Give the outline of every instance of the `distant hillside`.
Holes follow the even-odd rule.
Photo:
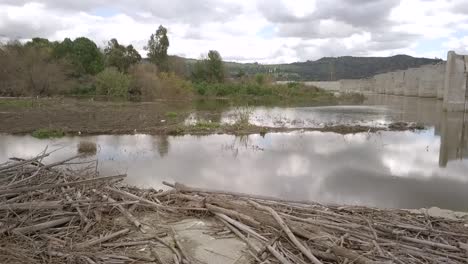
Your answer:
[[[405,55],[397,55],[389,57],[354,57],[348,56],[333,58],[335,57],[326,57],[315,61],[297,62],[288,64],[265,65],[254,63],[244,63],[226,62],[225,64],[228,72],[232,77],[242,71],[247,74],[268,73],[275,75],[278,80],[295,80],[318,81],[323,81],[345,79],[355,79],[369,77],[379,73],[405,69],[413,67],[417,67],[428,64],[435,64],[443,61],[439,59],[417,58]],[[188,69],[197,60],[187,59]]]

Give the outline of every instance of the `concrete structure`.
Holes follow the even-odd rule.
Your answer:
[[[374,81],[373,79],[344,79],[339,81],[340,83],[340,92],[352,92],[365,93],[369,93],[373,91]]]
[[[407,96],[418,96],[419,86],[420,73],[420,69],[416,68],[410,68],[405,71],[404,86],[404,95]]]
[[[384,94],[393,94],[393,88],[392,90],[393,84],[393,73],[391,72],[389,72],[384,74]]]
[[[385,90],[385,74],[379,74],[374,76],[375,83],[375,87],[374,90],[376,93],[383,94]]]
[[[307,86],[315,86],[322,89],[329,91],[336,91],[336,92],[340,91],[340,82],[338,81],[314,81],[310,82],[305,82],[304,84]]]
[[[437,98],[442,100],[444,96],[445,77],[446,64],[445,63],[442,63],[435,65],[436,75],[437,76],[435,81],[437,82]]]
[[[427,65],[417,68],[410,68],[406,70],[401,70],[393,72],[381,73],[367,79],[344,79],[339,81],[327,82],[305,82],[305,84],[318,87],[328,91],[339,92],[347,92],[372,93],[405,96],[412,96],[436,98],[443,99],[443,108],[447,111],[461,111],[465,110],[465,104],[468,100],[468,55],[458,55],[451,51],[448,54],[447,62],[433,65]],[[281,84],[286,82],[277,82]]]
[[[467,78],[468,60],[468,56],[458,55],[454,51],[449,51],[446,66],[445,76],[444,91],[444,110],[449,111],[465,111],[465,103],[467,92]]]
[[[419,73],[420,79],[419,78],[418,97],[437,97],[438,86],[443,85],[443,75],[438,73],[437,65],[427,65],[419,68],[420,74]]]
[[[405,71],[398,71],[394,72],[393,81],[394,79],[394,95],[404,95],[404,85]]]

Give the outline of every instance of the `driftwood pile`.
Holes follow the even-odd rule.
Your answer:
[[[330,206],[307,202],[287,201],[273,198],[195,188],[176,183],[164,183],[172,188],[166,191],[125,187],[121,181],[126,175],[101,177],[96,171],[94,163],[81,163],[75,161],[77,157],[46,165],[41,162],[48,154],[43,154],[29,160],[17,159],[0,165],[0,263],[199,263],[179,239],[169,223],[175,219],[179,220],[185,217],[214,218],[219,225],[217,229],[237,237],[246,243],[245,255],[251,261],[238,263],[416,263],[468,263],[468,223],[464,220],[453,220],[412,213],[405,210],[384,210],[366,207]],[[148,254],[135,250],[142,245],[147,245],[150,249]],[[155,225],[146,221],[148,214],[161,222]],[[170,256],[162,254],[162,248],[169,249]]]

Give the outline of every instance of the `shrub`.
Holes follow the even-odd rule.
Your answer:
[[[176,99],[181,100],[190,99],[193,95],[193,88],[191,83],[181,78],[174,73],[169,73],[165,72],[159,73],[157,67],[152,64],[137,64],[130,69],[130,74],[132,78],[131,88],[130,90],[132,95],[139,96],[144,100],[167,99],[175,100]]]
[[[96,90],[97,94],[115,97],[120,97],[127,98],[129,93],[130,79],[126,74],[120,72],[115,68],[107,68],[96,76]]]

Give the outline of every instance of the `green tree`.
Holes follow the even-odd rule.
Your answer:
[[[147,50],[147,55],[150,61],[158,66],[161,71],[168,71],[168,56],[167,52],[169,47],[169,40],[167,36],[167,29],[161,25],[160,25],[155,34],[152,34],[145,49]]]
[[[192,79],[196,82],[207,82],[214,83],[218,82],[219,83],[223,82],[225,77],[225,73],[224,64],[221,56],[218,51],[210,50],[208,54],[207,58],[203,58],[197,61],[194,65],[192,71]]]
[[[107,67],[116,67],[119,71],[124,72],[128,72],[129,67],[134,64],[138,63],[141,59],[140,54],[136,51],[132,45],[124,46],[118,43],[117,39],[111,39],[108,44],[104,50],[105,60]]]
[[[209,50],[208,57],[206,61],[206,65],[208,76],[208,80],[212,82],[222,82],[224,81],[225,73],[224,66],[221,55],[220,55],[218,51],[213,50]]]
[[[104,69],[104,59],[103,55],[97,46],[93,41],[89,39],[84,37],[80,37],[72,41],[67,38],[62,42],[57,44],[54,48],[53,53],[56,59],[61,59],[63,58],[67,60],[74,66],[75,70],[75,75],[80,76],[84,74],[89,74],[94,75],[100,72]]]
[[[104,69],[104,60],[101,52],[95,43],[89,39],[84,37],[80,37],[73,41],[73,48],[72,55],[73,61],[79,68],[81,70],[85,73],[94,75],[100,72]]]

